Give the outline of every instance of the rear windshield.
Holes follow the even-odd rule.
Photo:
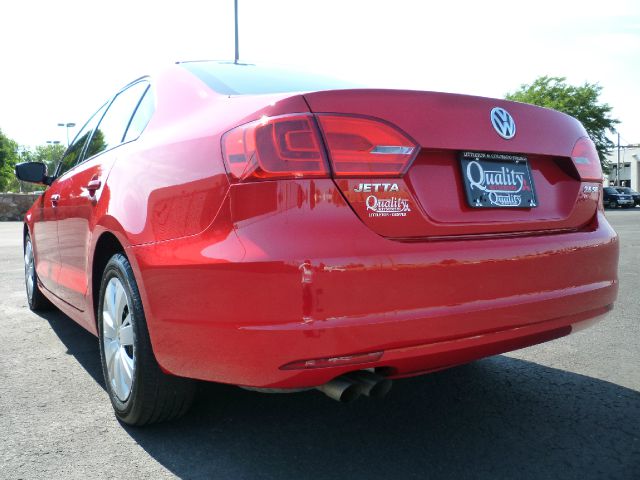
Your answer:
[[[611,187],[605,187],[604,190],[606,193],[613,194],[617,194],[619,193],[615,188]]]
[[[273,93],[302,92],[324,90],[358,88],[361,86],[349,82],[308,72],[277,67],[268,67],[249,64],[236,64],[229,62],[200,61],[202,62],[184,62],[179,64],[199,78],[213,90],[221,94],[226,95],[267,94]]]

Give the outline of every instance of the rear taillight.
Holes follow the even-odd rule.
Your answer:
[[[588,137],[581,137],[576,143],[573,149],[571,157],[574,164],[580,176],[581,180],[593,182],[602,182],[603,180],[601,165],[597,151],[593,142]]]
[[[281,178],[326,177],[329,173],[320,143],[320,136],[312,114],[301,114],[265,118],[238,127],[226,133],[222,139],[223,155],[231,176],[238,181],[249,180],[265,180]]]
[[[330,173],[322,146],[322,138],[324,138],[334,177],[377,176],[401,176],[417,154],[418,148],[416,144],[395,128],[381,121],[368,118],[322,114],[315,117],[311,114],[296,114],[275,117],[267,117],[238,127],[224,134],[222,138],[223,156],[230,175],[236,181],[266,180],[284,178],[329,177]],[[316,117],[322,131],[323,137],[318,129]]]
[[[404,173],[417,152],[417,145],[397,129],[381,121],[368,118],[337,115],[321,115],[317,116],[325,139],[329,157],[336,177],[355,176],[399,176]]]

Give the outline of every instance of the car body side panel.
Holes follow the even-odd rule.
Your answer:
[[[301,95],[282,94],[253,97],[228,98],[214,93],[195,77],[177,65],[161,72],[151,79],[156,102],[156,110],[144,133],[138,140],[119,146],[75,167],[53,183],[33,205],[27,215],[27,223],[33,238],[36,267],[47,297],[61,310],[92,333],[96,334],[92,287],[91,270],[95,246],[101,234],[107,231],[115,235],[125,250],[129,245],[159,242],[198,234],[210,225],[220,208],[228,187],[228,181],[221,157],[220,136],[234,124],[255,120],[263,115],[276,115],[293,111],[309,111]],[[56,208],[52,206],[50,197],[54,194],[62,194],[64,190],[71,198],[64,202],[65,214],[63,229],[64,255],[66,260],[64,278],[59,284],[58,273],[61,267]],[[94,206],[82,184],[97,173],[96,169],[104,169],[100,174],[103,181]],[[141,296],[145,297],[145,287],[138,275]]]
[[[220,137],[233,125],[254,120],[263,115],[276,115],[286,111],[309,111],[302,97],[285,94],[254,97],[228,98],[217,94],[184,69],[176,66],[152,80],[156,97],[156,110],[142,137],[134,143],[123,146],[119,158],[110,175],[109,185],[113,193],[108,211],[113,217],[118,218],[126,233],[128,241],[132,245],[163,241],[201,233],[213,220],[230,185],[222,160]]]

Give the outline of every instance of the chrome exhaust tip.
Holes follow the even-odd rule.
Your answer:
[[[374,398],[382,398],[388,393],[392,386],[391,380],[366,370],[360,370],[337,377],[325,384],[315,388],[334,400],[346,403],[353,401],[362,395]]]
[[[344,403],[348,403],[358,399],[363,392],[361,385],[343,376],[336,378],[325,384],[315,388],[329,397],[337,401]]]
[[[355,383],[361,386],[363,395],[373,398],[382,398],[389,392],[392,386],[392,380],[386,378],[366,370],[361,370],[359,371],[351,372],[345,375],[345,376]]]

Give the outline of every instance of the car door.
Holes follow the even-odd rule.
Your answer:
[[[104,108],[91,117],[76,136],[58,164],[53,175],[56,179],[43,193],[38,202],[38,207],[34,212],[33,241],[36,264],[36,271],[39,279],[45,288],[57,296],[61,296],[61,289],[59,283],[59,274],[61,261],[58,237],[58,211],[64,183],[60,177],[77,163],[83,152],[92,131],[103,112]]]
[[[94,128],[80,163],[61,178],[62,190],[57,212],[58,218],[58,237],[60,256],[60,271],[58,275],[58,283],[61,289],[61,298],[78,309],[84,311],[92,307],[92,303],[87,300],[91,265],[89,257],[89,251],[93,229],[100,214],[108,203],[109,191],[105,187],[107,177],[111,168],[118,157],[119,149],[132,116],[141,98],[148,86],[147,81],[140,81],[129,86],[114,97],[96,128]]]

